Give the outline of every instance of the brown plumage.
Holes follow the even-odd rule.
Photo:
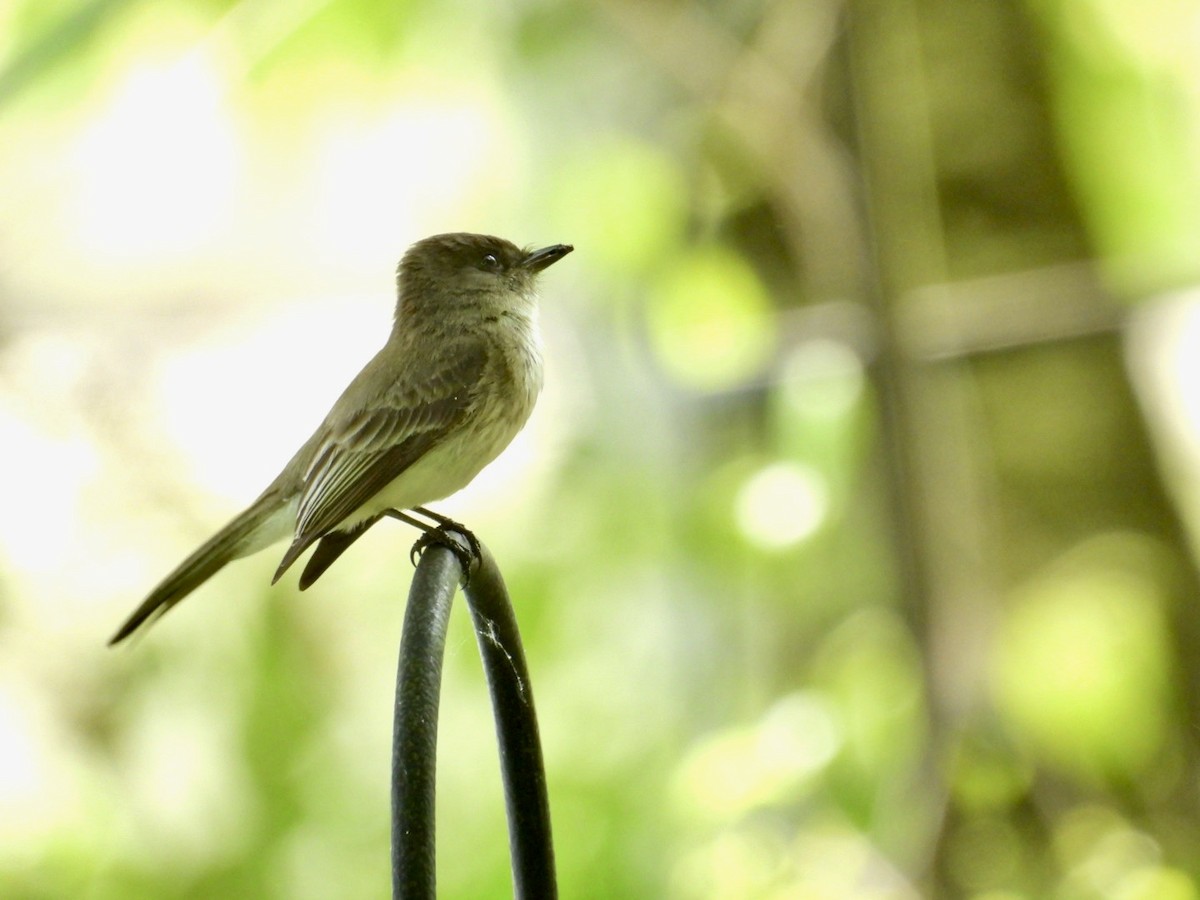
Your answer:
[[[430,237],[410,247],[398,267],[396,316],[388,341],[345,390],[316,431],[254,503],[180,564],[151,592],[109,641],[114,645],[171,608],[230,561],[255,552],[286,537],[292,538],[273,579],[277,580],[310,545],[319,544],[301,576],[300,588],[306,588],[387,510],[412,509],[460,490],[503,450],[528,419],[543,381],[534,284],[539,272],[574,249],[565,244],[530,252],[497,237],[460,233]]]

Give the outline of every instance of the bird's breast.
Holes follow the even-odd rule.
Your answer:
[[[441,499],[464,488],[507,447],[528,421],[543,384],[544,376],[541,347],[535,328],[507,332],[495,342],[490,360],[475,396],[459,425],[359,509],[351,519],[360,521],[387,509],[408,509]],[[342,527],[354,524],[348,520]]]

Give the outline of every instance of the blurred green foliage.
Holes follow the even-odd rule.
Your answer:
[[[1200,637],[1189,535],[1157,444],[1123,358],[1123,311],[1200,276],[1200,116],[1194,10],[1183,4],[849,0],[637,3],[223,2],[17,2],[0,9],[0,187],[22,219],[1,218],[0,321],[0,409],[7,447],[56,400],[18,366],[20,339],[72,332],[5,282],[26,283],[22,258],[58,228],[31,186],[65,179],[58,147],[106,104],[127,66],[204,55],[222,72],[221,104],[250,157],[291,191],[313,161],[353,142],[336,128],[421,107],[403,142],[346,154],[373,178],[314,187],[382,227],[443,220],[442,198],[392,198],[388,170],[462,159],[444,202],[463,227],[574,242],[579,251],[544,286],[559,404],[542,481],[475,527],[500,558],[524,631],[544,738],[563,897],[720,898],[1193,898],[1200,895]],[[389,715],[407,536],[378,528],[308,595],[266,589],[271,560],[239,565],[126,655],[100,654],[95,624],[73,630],[28,591],[27,561],[9,548],[0,569],[0,898],[386,897]],[[465,616],[457,612],[449,641],[440,738],[439,874],[442,897],[500,897],[510,893],[507,845],[490,712]],[[105,474],[135,469],[151,486],[117,491],[128,508],[95,556],[111,562],[136,533],[169,564],[168,548],[128,522],[182,520],[191,501],[154,481],[160,443],[126,424],[146,372],[131,357],[69,397]],[[217,287],[246,297],[258,257],[285,244],[272,279],[301,293],[354,256],[261,233],[245,256],[221,257],[220,278],[166,283],[215,317]],[[133,276],[124,273],[73,302],[61,283],[33,292],[108,343]],[[172,182],[189,180],[204,160],[156,158]],[[419,141],[443,129],[451,138],[431,154]],[[277,222],[319,216],[284,204]],[[119,513],[94,483],[87,502]],[[320,351],[300,347],[291,362],[304,369]],[[186,324],[152,339],[185,343]]]

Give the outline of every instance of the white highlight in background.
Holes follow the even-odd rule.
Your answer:
[[[735,503],[736,520],[742,532],[753,542],[766,549],[781,549],[796,544],[810,536],[820,527],[829,510],[829,492],[820,473],[808,466],[793,461],[784,461],[767,465],[749,478],[738,493]]]
[[[73,154],[78,180],[78,232],[81,245],[99,257],[137,259],[167,253],[193,253],[198,242],[216,235],[231,215],[240,173],[240,158],[237,132],[228,111],[221,77],[205,55],[195,52],[171,64],[133,66],[101,117],[82,133]]]
[[[1139,400],[1146,409],[1157,453],[1161,461],[1175,501],[1183,510],[1194,548],[1200,548],[1200,288],[1193,287],[1140,305],[1130,320],[1126,336],[1127,363]]]
[[[411,98],[363,117],[340,116],[330,123],[315,150],[313,181],[313,240],[323,253],[366,269],[402,249],[396,242],[397,235],[424,236],[417,233],[424,223],[444,217],[446,210],[458,210],[466,222],[475,214],[478,201],[507,186],[506,178],[498,177],[495,160],[511,160],[515,152],[487,98],[443,93],[434,101]]]

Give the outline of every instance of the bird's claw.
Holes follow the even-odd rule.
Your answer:
[[[410,560],[415,567],[425,549],[431,545],[441,545],[452,551],[460,562],[463,573],[463,588],[469,584],[473,563],[482,558],[481,545],[473,533],[456,522],[448,522],[437,527],[422,532],[410,549]]]

